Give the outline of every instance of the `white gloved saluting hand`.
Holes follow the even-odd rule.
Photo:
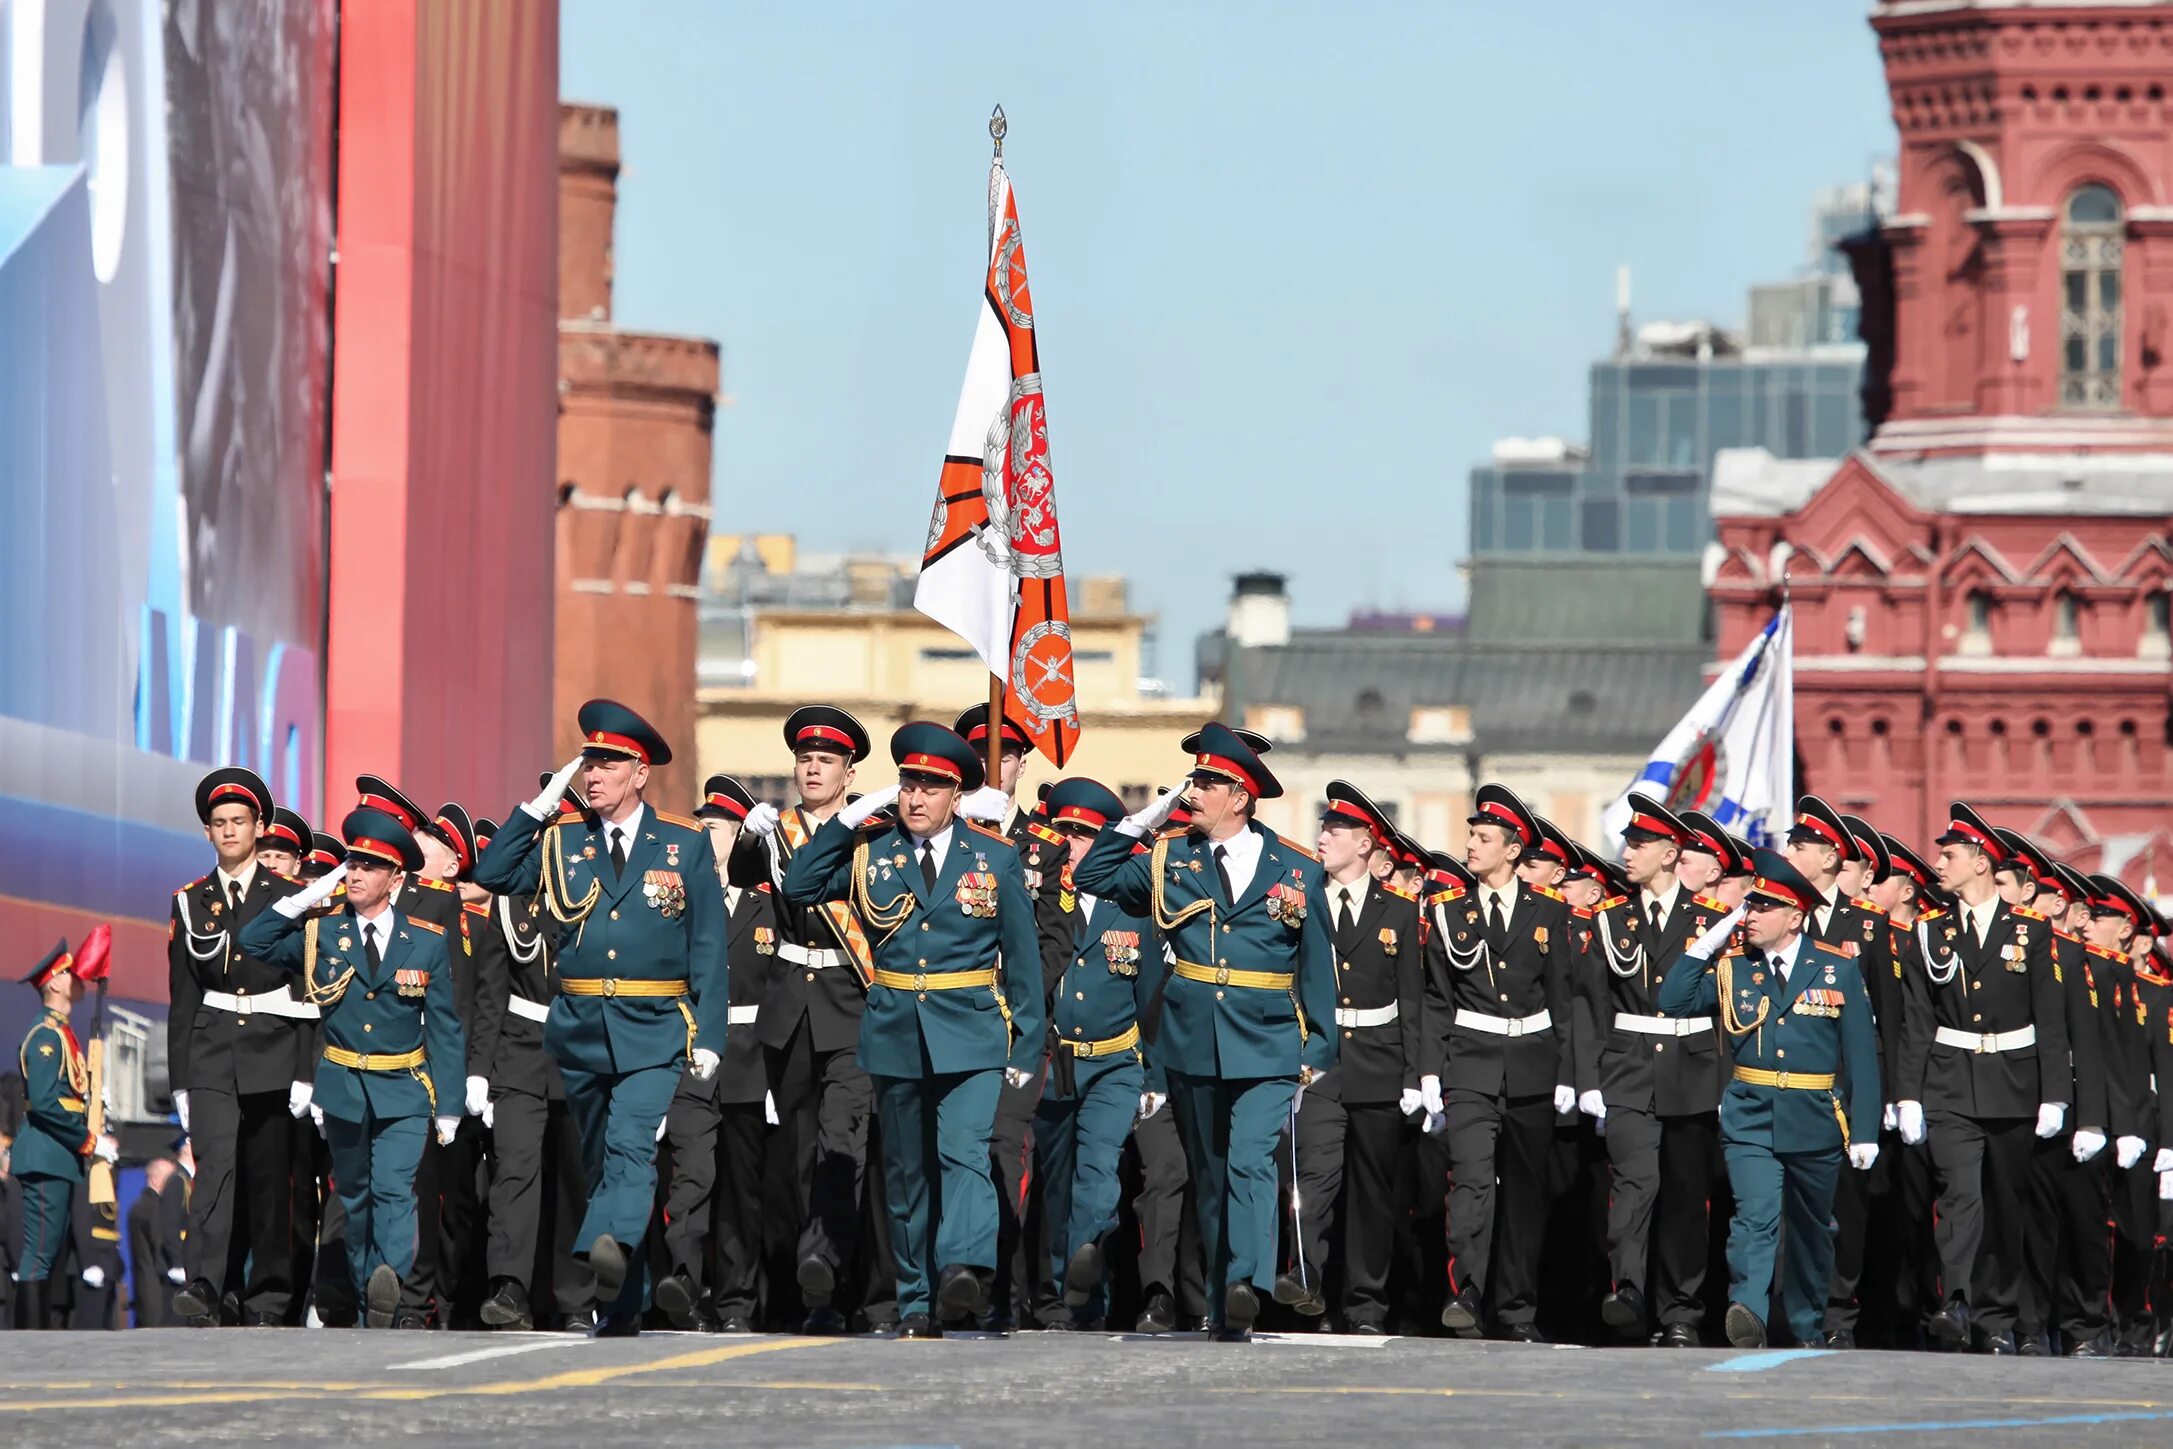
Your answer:
[[[563,794],[573,776],[584,764],[584,755],[577,753],[545,785],[536,797],[523,804],[522,808],[537,820],[548,821],[556,817]]]
[[[302,890],[275,902],[272,909],[289,920],[299,919],[329,899],[341,885],[348,870],[347,862],[343,861]]]
[[[966,796],[959,806],[959,813],[969,820],[985,824],[1000,824],[1010,809],[1010,797],[999,788],[985,785]]]
[[[857,828],[894,803],[898,795],[898,787],[893,783],[866,794],[837,813],[836,818],[848,828]]]
[[[1123,833],[1136,837],[1144,837],[1160,829],[1183,804],[1191,782],[1189,776],[1166,794],[1162,795],[1141,810],[1125,817],[1117,826]]]

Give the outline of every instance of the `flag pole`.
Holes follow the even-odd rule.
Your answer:
[[[987,732],[985,738],[986,760],[986,783],[993,786],[1000,783],[1000,766],[1004,713],[1003,707],[1005,690],[1003,677],[992,671],[990,675]],[[987,123],[988,132],[993,146],[993,164],[1001,166],[1004,140],[1007,133],[1007,120],[1000,102],[995,106]],[[994,211],[996,193],[992,178],[990,223],[992,240],[997,220]]]

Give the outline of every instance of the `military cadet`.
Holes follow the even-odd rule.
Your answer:
[[[70,1010],[84,995],[74,957],[62,940],[22,979],[40,996],[41,1012],[20,1046],[18,1062],[24,1085],[24,1118],[12,1147],[11,1168],[22,1193],[22,1231],[15,1275],[16,1326],[27,1329],[50,1329],[51,1283],[56,1259],[70,1234],[75,1200],[81,1195],[90,1159],[95,1155],[113,1163],[119,1154],[111,1136],[93,1140],[89,1131],[87,1059],[69,1024]]]
[[[447,937],[455,1004],[468,1048],[463,1109],[453,1143],[426,1143],[417,1189],[423,1237],[418,1252],[418,1270],[426,1267],[437,1325],[464,1329],[479,1326],[478,1308],[486,1292],[484,1205],[477,1190],[485,1154],[485,1129],[480,1119],[489,1099],[488,1075],[481,1072],[476,1048],[474,935],[488,924],[488,895],[472,882],[472,869],[479,853],[473,820],[463,806],[449,801],[412,831],[425,858],[421,878],[449,887],[459,912]]]
[[[657,1284],[656,1301],[677,1327],[729,1333],[752,1333],[758,1315],[764,1240],[762,1211],[766,1147],[767,1085],[757,1032],[760,1006],[776,961],[777,935],[770,883],[747,889],[730,885],[719,868],[728,925],[730,976],[728,1039],[718,1073],[708,1082],[683,1074],[665,1121],[672,1166],[664,1241],[673,1267]],[[707,779],[695,817],[703,823],[719,866],[729,858],[745,818],[756,802],[740,782],[726,774]]]
[[[1319,865],[1310,853],[1257,824],[1257,802],[1279,797],[1283,788],[1244,737],[1212,722],[1196,736],[1189,784],[1103,832],[1073,871],[1078,888],[1153,921],[1175,953],[1155,1046],[1194,1180],[1213,1335],[1224,1342],[1247,1339],[1276,1270],[1278,1229],[1276,1143],[1295,1115],[1299,1093],[1337,1060],[1335,962]],[[1193,812],[1187,828],[1162,831],[1180,801]],[[1133,843],[1154,834],[1151,851],[1135,855]]]
[[[177,1326],[171,1312],[170,1288],[185,1280],[186,1185],[175,1157],[163,1151],[145,1164],[143,1186],[128,1210],[126,1230],[135,1326],[140,1328]]]
[[[861,1244],[863,1178],[869,1171],[873,1086],[856,1055],[871,963],[865,935],[849,909],[839,904],[790,907],[777,903],[778,960],[756,1024],[773,1101],[793,1148],[797,1204],[805,1218],[794,1253],[797,1286],[807,1313],[804,1332],[843,1333],[849,1319],[832,1301]],[[845,804],[856,766],[871,750],[867,731],[849,712],[822,704],[797,708],[785,721],[782,734],[793,757],[797,804],[785,811],[761,801],[750,811],[728,866],[729,882],[744,889],[781,884],[792,857]],[[872,1300],[888,1299],[895,1272],[873,1271],[869,1277],[891,1281],[867,1288]],[[869,1255],[880,1264],[888,1242]]]
[[[1428,956],[1429,1053],[1421,1097],[1429,1113],[1444,1117],[1451,1165],[1447,1215],[1450,1299],[1442,1312],[1442,1324],[1461,1337],[1482,1337],[1490,1317],[1504,1336],[1523,1341],[1544,1341],[1536,1322],[1539,1263],[1551,1194],[1549,1166],[1556,1113],[1574,1110],[1569,910],[1556,889],[1530,884],[1524,874],[1560,869],[1542,850],[1539,820],[1511,790],[1491,783],[1480,788],[1467,839],[1465,863],[1476,883],[1474,890],[1438,892],[1430,904],[1431,934]],[[1545,864],[1525,866],[1528,854]]]
[[[486,1262],[490,1291],[478,1314],[491,1327],[520,1331],[535,1328],[548,1309],[562,1328],[581,1332],[594,1327],[595,1279],[586,1262],[573,1256],[574,1237],[587,1207],[580,1134],[567,1106],[563,1080],[543,1041],[555,987],[556,924],[540,891],[521,896],[491,895],[489,927],[471,931],[476,977],[476,1039],[469,1066],[490,1083],[482,1121],[493,1137]],[[573,788],[565,788],[557,807],[564,818],[581,819],[586,805]],[[495,823],[478,821],[478,858],[499,831]]]
[[[323,1014],[319,1099],[345,1219],[352,1281],[365,1300],[368,1327],[423,1327],[413,1295],[403,1304],[403,1278],[412,1270],[418,1237],[415,1181],[427,1131],[449,1144],[459,1123],[460,1085],[467,1058],[443,927],[399,911],[393,904],[401,874],[420,871],[424,858],[412,834],[387,812],[363,806],[342,821],[348,854],[345,864],[254,917],[241,931],[243,951],[300,978]],[[312,915],[344,882],[345,906],[335,915]]]
[[[1182,1323],[1203,1328],[1207,1318],[1203,1264],[1199,1246],[1199,1212],[1193,1179],[1173,1112],[1169,1112],[1166,1075],[1161,1072],[1157,1046],[1163,996],[1157,992],[1140,1018],[1147,1059],[1156,1069],[1156,1081],[1143,1092],[1139,1116],[1132,1129],[1131,1145],[1137,1168],[1138,1190],[1132,1201],[1140,1242],[1137,1266],[1141,1303],[1134,1330],[1145,1335],[1172,1332]],[[1164,828],[1184,828],[1190,824],[1190,811],[1181,803],[1174,807]]]
[[[311,847],[298,863],[295,874],[303,881],[314,881],[338,866],[344,855],[344,845],[336,836],[320,831],[311,831]]]
[[[1940,841],[1939,877],[1959,906],[1918,932],[1921,961],[1903,977],[1907,999],[1896,1120],[1904,1142],[1928,1141],[1939,1191],[1936,1236],[1946,1300],[1927,1326],[1934,1344],[1949,1350],[1969,1346],[1973,1316],[1990,1353],[2013,1353],[2032,1134],[2045,1139],[2060,1134],[2072,1090],[2061,983],[2055,973],[2052,932],[2040,914],[2000,899],[1992,872],[2008,851],[1974,809],[1957,801]]]
[[[2108,1086],[2120,1140],[2115,1160],[2105,1168],[2113,1228],[2110,1294],[2112,1354],[2122,1357],[2147,1356],[2153,1335],[2152,1297],[2158,1216],[2158,1181],[2155,1156],[2137,1149],[2139,1141],[2158,1142],[2162,1097],[2154,1072],[2165,1070],[2162,1042],[2173,1030],[2173,984],[2161,974],[2148,949],[2148,936],[2156,921],[2147,903],[2115,876],[2093,875],[2089,935],[2094,963],[2102,964],[2121,986],[2118,1015],[2107,1024],[2109,1067],[2119,1086]]]
[[[176,1314],[195,1325],[224,1320],[273,1327],[284,1321],[293,1291],[291,1254],[293,1123],[311,1103],[316,1007],[301,996],[284,973],[241,949],[237,933],[298,886],[260,866],[255,855],[262,829],[274,817],[271,793],[257,774],[227,766],[205,775],[195,790],[195,806],[217,858],[216,870],[174,892],[169,927],[168,1066],[177,1114],[194,1143],[197,1165],[188,1242],[188,1282],[174,1294]]]
[[[849,901],[872,938],[875,967],[860,1035],[859,1060],[876,1082],[902,1338],[937,1337],[945,1325],[987,1314],[997,1258],[997,1192],[991,1176],[989,1141],[1000,1084],[1041,1066],[1045,1020],[1033,909],[1014,848],[994,830],[956,817],[958,799],[982,786],[982,761],[956,732],[926,721],[901,726],[890,742],[900,784],[873,792],[835,815],[792,857],[781,892],[794,908]],[[869,823],[895,802],[895,818]]]
[[[709,887],[716,867],[705,830],[691,818],[660,811],[643,800],[651,768],[673,758],[667,742],[632,709],[598,698],[578,711],[584,750],[503,825],[476,867],[475,882],[491,893],[524,896],[543,889],[550,914],[571,933],[558,948],[559,991],[546,1022],[546,1048],[557,1061],[580,1136],[590,1201],[574,1247],[595,1274],[601,1337],[638,1335],[648,1274],[640,1245],[651,1215],[656,1179],[655,1144],[682,1070],[690,1063],[704,1081],[716,1074],[727,1038],[728,1000],[727,934],[722,893]],[[578,769],[595,822],[559,814],[560,792]]]
[[[1118,1223],[1120,1158],[1134,1122],[1147,1108],[1149,1094],[1163,1094],[1162,1070],[1146,1063],[1140,1023],[1166,975],[1160,937],[1149,919],[1076,889],[1072,869],[1104,828],[1124,814],[1120,798],[1096,781],[1077,777],[1058,782],[1048,797],[1050,828],[1066,841],[1067,857],[1043,887],[1044,910],[1038,912],[1046,958],[1058,974],[1049,1024],[1052,1053],[1033,1128],[1035,1176],[1040,1183],[1048,1238],[1047,1269],[1062,1307],[1041,1312],[1042,1326],[1054,1329],[1099,1328],[1107,1312],[1106,1249]]]
[[[1753,854],[1754,879],[1740,916],[1732,912],[1686,948],[1670,969],[1659,1004],[1670,1016],[1718,1015],[1733,1047],[1732,1079],[1720,1104],[1722,1141],[1736,1206],[1727,1244],[1731,1295],[1724,1326],[1731,1345],[1757,1348],[1767,1341],[1765,1310],[1783,1237],[1786,1249],[1778,1286],[1789,1328],[1799,1343],[1820,1344],[1832,1268],[1832,1197],[1845,1154],[1849,1167],[1867,1171],[1876,1161],[1881,1098],[1874,1022],[1856,958],[1807,934],[1808,917],[1826,896],[1808,877],[1777,852],[1760,849]]]
[[[272,816],[259,837],[257,855],[258,864],[278,875],[297,876],[302,856],[310,848],[314,832],[299,814],[285,807],[275,805]]]
[[[1659,1008],[1660,991],[1676,958],[1728,912],[1718,900],[1687,890],[1676,871],[1695,835],[1681,819],[1647,796],[1632,794],[1625,838],[1625,874],[1635,894],[1611,897],[1589,912],[1574,912],[1580,945],[1578,981],[1593,1030],[1577,1034],[1579,1108],[1602,1124],[1611,1172],[1608,1233],[1613,1289],[1600,1305],[1603,1322],[1625,1337],[1643,1337],[1649,1317],[1657,1317],[1663,1347],[1697,1347],[1709,1236],[1708,1205],[1722,1172],[1718,1113],[1725,1065],[1712,1015],[1670,1016]],[[1706,841],[1699,855],[1717,872],[1719,862]]]
[[[344,1232],[344,1217],[331,1177],[330,1150],[318,1121],[322,1114],[312,1104],[308,1115],[295,1120],[293,1136],[294,1266],[297,1302],[289,1307],[288,1321],[332,1327],[353,1327],[361,1314],[349,1278]],[[320,879],[344,860],[345,845],[336,835],[312,830],[307,836],[311,847],[297,864],[296,875],[303,883]],[[303,1052],[314,1063],[320,1046],[314,1031]]]

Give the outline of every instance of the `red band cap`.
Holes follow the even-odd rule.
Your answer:
[[[836,744],[844,747],[849,754],[854,747],[854,742],[848,734],[830,726],[819,724],[810,724],[799,730],[795,737],[795,747],[811,744]]]
[[[1259,793],[1257,783],[1248,771],[1234,760],[1203,752],[1196,756],[1195,769],[1209,771],[1234,780],[1256,797]]]
[[[1068,805],[1056,812],[1055,819],[1059,821],[1075,821],[1089,825],[1098,830],[1107,824],[1107,818],[1100,813],[1078,805]]]
[[[1479,807],[1479,814],[1490,816],[1514,828],[1521,840],[1528,845],[1533,842],[1534,837],[1530,829],[1515,811],[1499,802],[1490,801]]]
[[[460,831],[445,817],[441,815],[435,818],[434,822],[443,832],[452,845],[463,869],[472,868],[473,862],[470,855],[469,848]]]
[[[261,816],[264,812],[264,804],[253,791],[238,783],[226,782],[215,787],[208,793],[207,802],[216,802],[225,797],[237,797],[249,803]]]
[[[900,769],[909,769],[924,773],[937,775],[955,781],[962,782],[962,773],[957,765],[944,757],[923,753],[908,753],[900,765]]]
[[[631,737],[600,730],[590,732],[584,741],[588,747],[614,750],[628,755],[646,763],[650,763],[647,751]]]
[[[359,807],[377,809],[401,821],[404,826],[411,830],[420,822],[408,807],[399,801],[380,795],[364,792],[359,801]]]
[[[725,812],[736,819],[744,819],[748,813],[748,808],[732,797],[718,791],[705,796],[707,805]]]
[[[1994,862],[2004,862],[2007,858],[2005,850],[1995,837],[1962,820],[1951,820],[1948,832],[1960,835],[1981,847]]]
[[[381,859],[395,866],[404,866],[404,857],[401,851],[394,845],[366,837],[360,837],[348,843],[348,853],[361,854]]]
[[[1799,827],[1807,829],[1819,835],[1845,854],[1850,852],[1851,846],[1847,837],[1837,834],[1830,824],[1813,815],[1807,813],[1799,815],[1795,823]]]
[[[292,828],[282,823],[271,824],[262,832],[260,840],[278,839],[291,842],[298,850],[304,843]]]
[[[1680,839],[1677,829],[1672,825],[1656,817],[1633,811],[1630,822],[1631,826],[1675,840]]]
[[[1330,802],[1325,813],[1340,816],[1364,825],[1380,844],[1390,844],[1387,828],[1384,823],[1363,809],[1360,805],[1353,801],[1341,799]]]

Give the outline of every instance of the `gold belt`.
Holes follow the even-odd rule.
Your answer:
[[[1079,1058],[1093,1058],[1110,1055],[1136,1047],[1140,1039],[1139,1029],[1136,1023],[1119,1035],[1096,1041],[1077,1041],[1059,1038],[1061,1044]]]
[[[613,978],[560,978],[559,989],[565,995],[612,998],[618,997],[641,998],[677,998],[686,996],[690,990],[685,979],[663,980]]]
[[[940,972],[905,972],[877,969],[873,975],[873,983],[897,990],[923,992],[995,986],[997,976],[994,968],[977,970]]]
[[[68,1097],[64,1096],[58,1099],[58,1105],[63,1111],[74,1112],[82,1112],[86,1110],[86,1105],[84,1099],[77,1097]]]
[[[1830,1091],[1836,1083],[1836,1073],[1799,1073],[1768,1071],[1739,1065],[1733,1068],[1734,1080],[1752,1085],[1789,1090]]]
[[[419,1048],[402,1054],[377,1054],[359,1053],[328,1044],[323,1051],[323,1059],[332,1064],[364,1071],[394,1071],[411,1070],[422,1066],[426,1058],[425,1049]]]
[[[1174,966],[1175,974],[1184,979],[1217,986],[1228,985],[1254,989],[1289,991],[1294,985],[1295,973],[1234,969],[1223,966],[1212,967],[1179,959]]]

